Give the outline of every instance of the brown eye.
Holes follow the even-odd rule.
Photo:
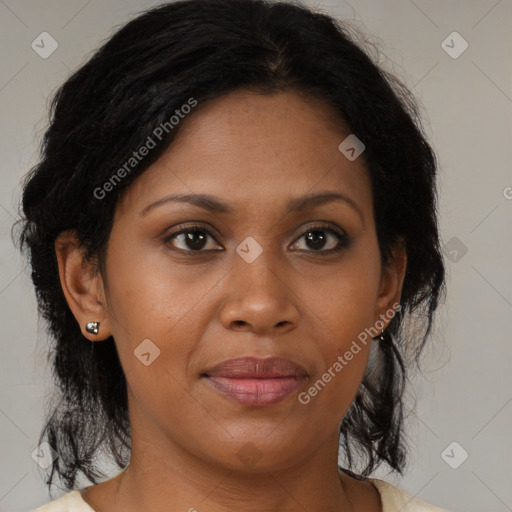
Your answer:
[[[324,227],[314,227],[305,231],[294,245],[296,246],[299,240],[304,240],[305,249],[298,247],[299,250],[304,250],[310,252],[328,252],[340,250],[348,246],[348,239],[346,235],[339,233],[333,229]]]
[[[208,250],[213,250],[219,246],[215,244],[211,247],[207,247],[209,238],[213,240],[213,235],[203,228],[197,228],[191,227],[189,228],[180,230],[180,231],[171,235],[164,240],[164,242],[171,245],[179,250],[191,252],[204,252],[203,249]]]

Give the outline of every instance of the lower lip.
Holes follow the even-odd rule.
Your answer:
[[[253,407],[269,406],[277,403],[283,400],[292,394],[300,388],[303,382],[304,378],[294,377],[286,377],[262,379],[250,378],[206,377],[213,387],[218,391],[239,403],[246,406]]]

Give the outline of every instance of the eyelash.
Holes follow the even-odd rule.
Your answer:
[[[298,250],[303,252],[317,254],[326,256],[330,254],[336,253],[348,248],[350,240],[347,235],[339,232],[328,225],[324,224],[319,224],[308,228],[292,243],[294,244],[299,240],[312,231],[321,231],[331,233],[338,239],[338,243],[337,247],[325,250],[321,249],[316,251],[314,250]],[[189,225],[176,232],[172,233],[163,240],[164,243],[172,246],[171,241],[181,234],[193,232],[197,231],[210,237],[215,240],[215,238],[209,230],[200,225]],[[198,254],[212,252],[217,252],[217,250],[197,250],[174,248],[175,251],[183,253],[194,253]]]

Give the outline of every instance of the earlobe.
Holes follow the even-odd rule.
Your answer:
[[[80,246],[76,233],[72,231],[67,231],[60,234],[55,241],[55,248],[59,271],[60,283],[67,302],[81,329],[84,336],[91,341],[100,341],[108,338],[111,334],[110,324],[105,307],[104,289],[101,274],[94,263],[85,260],[83,251]]]
[[[407,256],[405,248],[401,243],[394,248],[392,261],[387,266],[383,268],[379,292],[376,307],[376,317],[374,321],[382,319],[387,327],[398,310],[397,305],[399,305],[401,296],[403,283],[407,267]]]

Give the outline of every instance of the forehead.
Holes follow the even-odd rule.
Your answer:
[[[125,197],[125,203],[133,207],[155,200],[167,193],[206,193],[223,197],[241,205],[249,206],[264,197],[266,204],[313,192],[317,189],[332,189],[352,195],[355,201],[364,203],[371,199],[369,177],[362,157],[350,162],[337,147],[350,134],[342,122],[338,122],[332,110],[324,102],[293,92],[283,92],[267,95],[241,90],[207,102],[197,108],[181,122],[180,130],[168,150],[132,184]]]

